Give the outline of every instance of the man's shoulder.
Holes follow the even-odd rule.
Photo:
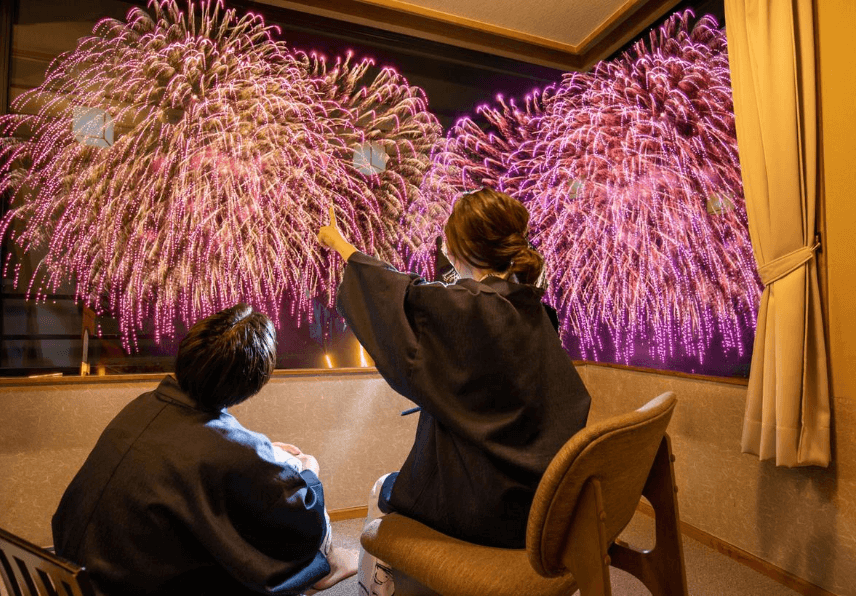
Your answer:
[[[201,426],[202,430],[215,442],[221,443],[225,446],[231,445],[235,450],[242,450],[255,451],[258,445],[266,441],[266,437],[260,433],[247,429],[235,418],[227,412],[223,411],[219,416],[213,417]]]
[[[105,429],[105,433],[119,430],[125,433],[132,433],[135,429],[141,433],[166,405],[166,404],[156,398],[155,391],[150,391],[139,395],[127,403],[110,422]]]
[[[132,400],[115,416],[102,433],[101,442],[111,444],[111,450],[129,451],[129,459],[144,459],[185,460],[195,452],[210,449],[216,450],[219,442],[235,442],[234,438],[239,431],[232,422],[220,423],[222,417],[232,418],[224,413],[209,413],[163,395],[160,388],[141,394]]]

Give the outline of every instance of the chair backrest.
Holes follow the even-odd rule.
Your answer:
[[[0,571],[9,596],[95,596],[86,570],[46,550],[0,528]]]
[[[629,523],[637,508],[648,476],[676,404],[675,395],[670,392],[659,396],[637,410],[596,423],[581,430],[568,441],[550,463],[537,489],[528,521],[526,544],[530,563],[542,576],[553,577],[567,573],[563,560],[564,551],[576,524],[582,523],[576,507],[585,483],[595,478],[599,483],[606,543],[611,543]]]

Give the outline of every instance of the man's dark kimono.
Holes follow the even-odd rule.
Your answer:
[[[100,593],[119,596],[139,594],[297,594],[330,572],[329,564],[319,549],[326,534],[322,486],[312,471],[300,472],[276,461],[270,441],[265,436],[246,430],[226,410],[212,413],[198,408],[192,399],[182,392],[175,378],[167,376],[155,391],[141,395],[124,408],[105,430],[90,455],[66,491],[52,522],[56,553],[87,567]]]
[[[447,534],[476,543],[520,549],[525,545],[525,528],[534,493],[546,467],[562,445],[585,425],[591,399],[542,305],[540,289],[491,276],[480,282],[465,278],[454,284],[428,283],[415,275],[397,272],[387,264],[357,251],[349,258],[338,296],[338,308],[391,387],[422,407],[414,445],[393,486],[389,505],[395,510]]]

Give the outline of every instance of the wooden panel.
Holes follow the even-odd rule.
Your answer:
[[[642,31],[662,18],[673,8],[678,4],[680,0],[663,0],[659,2],[647,2],[637,7],[632,14],[624,13],[621,20],[615,19],[609,26],[597,32],[581,46],[581,62],[584,70],[588,70],[598,62],[610,56],[616,51],[639,35]]]
[[[81,376],[53,373],[31,377],[0,377],[0,388],[17,387],[46,387],[56,386],[122,384],[144,382],[158,383],[168,373],[161,372],[157,373],[124,374],[114,375],[95,375]],[[279,369],[274,371],[272,379],[300,377],[373,377],[378,375],[376,368],[372,367],[363,368],[346,368],[324,369],[307,368],[301,369]]]
[[[8,109],[9,95],[9,84],[11,57],[11,52],[14,2],[8,1],[0,2],[0,114],[6,114]]]
[[[856,259],[856,244],[852,241],[856,230],[856,203],[853,199],[856,176],[853,159],[856,154],[856,119],[852,117],[856,84],[856,67],[852,59],[851,45],[856,33],[856,4],[851,0],[825,0],[817,4],[817,82],[819,89],[820,147],[822,162],[818,172],[822,183],[822,206],[818,213],[824,234],[821,257],[823,286],[825,291],[825,311],[827,322],[832,396],[852,400],[856,397],[856,375],[852,364],[856,361],[856,303],[853,299],[856,283],[854,275]]]
[[[509,29],[392,0],[261,0],[260,4],[266,4],[376,27],[457,46],[563,70],[585,70],[634,37],[677,4],[679,0],[657,0],[629,1],[598,28],[587,36],[584,43],[577,46]]]
[[[328,512],[331,522],[355,519],[364,519],[368,513],[368,506],[358,506],[353,507],[330,510]]]

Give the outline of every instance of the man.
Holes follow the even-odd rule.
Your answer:
[[[300,594],[326,588],[356,572],[356,553],[330,547],[330,525],[325,511],[317,461],[289,444],[273,443],[263,435],[246,430],[225,409],[255,395],[269,380],[275,365],[275,331],[269,318],[241,303],[196,323],[179,345],[174,377],[169,374],[154,391],[141,395],[124,408],[106,428],[89,457],[64,494],[52,523],[57,554],[86,566],[99,593],[110,595],[159,594]]]

